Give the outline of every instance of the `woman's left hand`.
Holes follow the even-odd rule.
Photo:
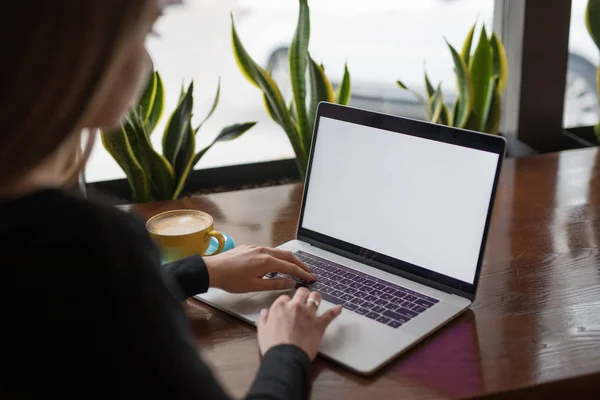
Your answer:
[[[270,272],[277,272],[295,277],[307,281],[315,281],[315,276],[311,274],[310,269],[291,252],[272,248],[243,245],[221,254],[204,258],[209,274],[210,286],[222,289],[231,293],[241,293],[258,291],[292,289],[296,284],[291,280],[283,278],[263,279],[264,276]]]

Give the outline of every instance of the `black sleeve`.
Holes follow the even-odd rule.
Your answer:
[[[171,265],[166,270],[161,268],[158,252],[144,229],[124,229],[116,226],[107,230],[123,232],[121,236],[103,244],[101,251],[96,250],[94,258],[99,270],[105,271],[103,291],[111,312],[106,313],[102,325],[105,338],[114,338],[116,345],[111,345],[109,340],[101,351],[113,366],[107,370],[114,370],[118,374],[113,378],[127,385],[124,391],[137,398],[144,397],[178,399],[225,399],[229,398],[206,365],[198,355],[187,317],[180,302],[178,284],[174,277],[182,278],[191,277],[192,284],[182,283],[185,295],[208,286],[208,277],[204,264],[199,268],[201,260],[192,259]],[[309,393],[310,361],[305,352],[294,346],[284,345],[273,348],[264,356],[256,378],[248,395],[249,399],[306,399]],[[164,273],[176,271],[174,275]]]
[[[204,293],[208,290],[210,281],[208,271],[205,262],[201,256],[192,256],[170,263],[164,264],[163,267],[168,274],[170,274],[177,284],[181,291],[180,301],[195,295]]]

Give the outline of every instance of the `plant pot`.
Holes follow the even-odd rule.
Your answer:
[[[581,148],[594,147],[600,145],[594,131],[594,126],[586,126],[582,127],[567,128],[563,131],[564,143],[565,149],[576,149]]]

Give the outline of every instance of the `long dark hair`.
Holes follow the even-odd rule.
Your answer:
[[[3,5],[0,19],[0,187],[14,181],[55,152],[58,147],[74,135],[80,135],[80,122],[106,77],[122,43],[141,21],[151,0],[37,0],[33,2],[25,1],[11,1]]]

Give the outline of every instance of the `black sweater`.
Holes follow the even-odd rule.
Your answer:
[[[0,398],[107,398],[224,399],[229,398],[198,354],[181,301],[192,295],[205,292],[209,285],[208,272],[200,256],[161,266],[158,251],[147,234],[142,222],[114,208],[90,202],[61,191],[48,189],[25,197],[0,202],[0,265],[2,273],[0,297]],[[308,396],[310,361],[305,352],[294,346],[284,345],[272,348],[264,357],[247,399],[303,399]]]

